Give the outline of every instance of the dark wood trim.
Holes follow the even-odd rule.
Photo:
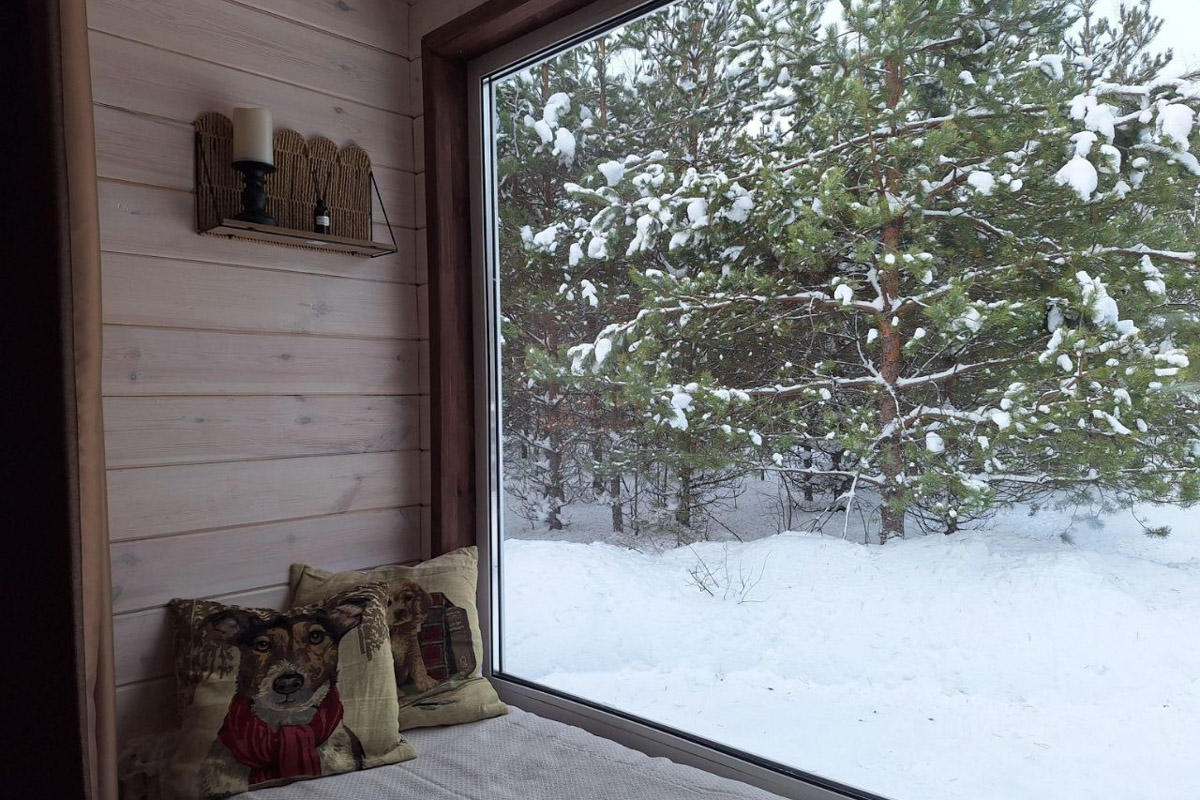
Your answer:
[[[423,37],[422,43],[429,293],[431,421],[431,541],[433,555],[476,543],[476,412],[477,394],[474,339],[476,328],[472,295],[472,253],[467,65],[472,60],[589,5],[592,0],[490,0]]]
[[[0,63],[11,77],[6,100],[12,116],[0,129],[0,152],[4,152],[3,210],[6,295],[12,299],[3,316],[4,365],[8,377],[5,394],[5,456],[4,527],[11,561],[5,577],[6,635],[11,647],[5,666],[5,713],[6,793],[31,793],[40,797],[83,798],[90,794],[83,659],[79,527],[72,511],[76,506],[74,439],[71,286],[63,101],[62,58],[58,0],[16,0],[5,4]]]
[[[591,4],[593,0],[489,0],[425,36],[422,41],[422,56],[428,53],[465,63],[511,42],[546,25],[563,18]],[[426,89],[426,104],[430,95]]]

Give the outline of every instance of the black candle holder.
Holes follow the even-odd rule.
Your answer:
[[[233,218],[242,221],[273,226],[278,225],[277,221],[266,213],[267,196],[265,186],[266,176],[276,171],[275,165],[255,161],[241,160],[233,162],[232,166],[242,173],[244,181],[242,196],[243,210]]]

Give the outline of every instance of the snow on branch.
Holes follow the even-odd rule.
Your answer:
[[[980,120],[1008,117],[1013,114],[1045,114],[1049,107],[1041,104],[1019,106],[1001,111],[991,111],[980,109],[972,109],[963,113],[940,116],[893,126],[882,126],[860,136],[849,139],[837,145],[811,153],[803,158],[777,166],[777,171],[783,172],[811,164],[858,146],[901,136],[910,133],[936,128],[961,118]],[[746,174],[734,180],[747,180],[756,176],[753,174]]]
[[[1130,248],[1095,246],[1081,252],[1085,255],[1095,255],[1112,254],[1127,255],[1140,258],[1146,256],[1151,256],[1164,260],[1195,265],[1200,258],[1200,254],[1195,251],[1172,251],[1153,249],[1143,245],[1137,245]]]

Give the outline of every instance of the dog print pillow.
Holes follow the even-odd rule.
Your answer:
[[[413,748],[399,733],[397,695],[386,614],[389,600],[387,587],[379,583],[349,587],[319,601],[284,612],[236,607],[212,601],[174,599],[169,607],[174,629],[176,672],[181,728],[166,778],[172,796],[184,800],[222,798],[256,788],[395,763],[416,757]]]
[[[413,566],[382,566],[366,572],[331,573],[304,565],[292,565],[291,582],[294,603],[310,603],[354,585],[379,581],[387,584],[389,597],[387,615],[395,678],[399,695],[399,721],[401,729],[457,724],[506,714],[507,709],[482,673],[482,645],[476,603],[478,567],[477,549],[470,546]]]

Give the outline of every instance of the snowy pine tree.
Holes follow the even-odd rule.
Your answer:
[[[598,308],[589,330],[535,344],[548,356],[532,383],[585,391],[630,426],[615,437],[642,452],[655,430],[681,499],[695,470],[732,476],[763,468],[839,494],[834,510],[855,502],[877,505],[879,541],[903,535],[908,522],[947,532],[1006,503],[1060,499],[1193,503],[1198,495],[1198,414],[1187,332],[1195,330],[1195,258],[1179,219],[1194,200],[1200,167],[1191,151],[1199,89],[1185,80],[1156,78],[1165,62],[1147,51],[1158,23],[1141,3],[1112,24],[1099,22],[1089,0],[843,0],[839,25],[820,28],[827,2],[687,2],[671,8],[672,24],[628,31],[605,50],[624,65],[608,87],[623,107],[545,199],[523,211],[558,221],[544,269],[562,271],[567,288],[587,269]]]

